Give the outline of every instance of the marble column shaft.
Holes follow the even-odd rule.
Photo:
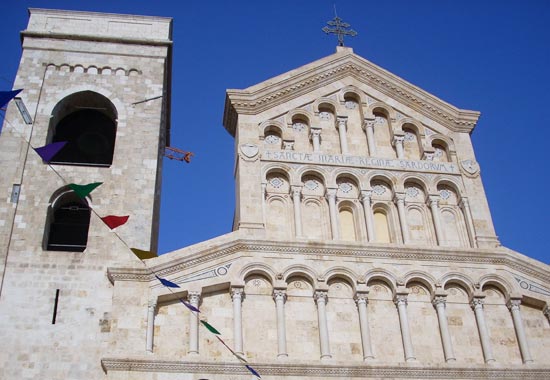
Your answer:
[[[199,344],[198,340],[199,334],[199,317],[198,313],[191,311],[189,319],[189,354],[195,354],[195,355],[199,353]],[[200,296],[201,296],[199,292],[189,292],[188,296],[188,300],[190,304],[194,307],[198,309],[200,301]]]
[[[444,245],[444,240],[442,230],[440,212],[438,204],[439,200],[439,196],[429,196],[429,203],[432,214],[437,241],[438,245]]]
[[[328,199],[329,207],[330,220],[332,236],[332,240],[338,240],[340,237],[339,230],[338,215],[336,205],[336,195],[337,189],[326,189],[326,198]]]
[[[282,289],[275,289],[273,292],[273,297],[275,301],[276,305],[277,322],[278,354],[278,358],[288,357],[287,351],[286,340],[285,308],[284,307],[287,298],[286,291]]]
[[[233,331],[234,335],[234,350],[239,354],[243,354],[243,345],[242,322],[242,301],[244,290],[242,287],[231,287],[231,296],[233,304],[233,317],[234,327]]]
[[[521,300],[512,298],[507,302],[507,306],[511,313],[521,355],[522,355],[523,363],[532,363],[533,359],[530,352],[526,336],[522,318],[520,310]]]
[[[341,154],[348,154],[347,132],[346,127],[347,129],[347,117],[338,117],[337,122],[337,128],[339,132],[340,145],[341,149]]]
[[[436,295],[432,302],[435,308],[437,313],[440,331],[444,354],[446,362],[456,361],[449,331],[446,313],[446,296]]]
[[[402,136],[394,136],[393,142],[396,150],[398,160],[399,159],[403,159],[405,158],[404,151],[404,145],[403,147],[404,141],[404,137]]]
[[[473,219],[470,208],[469,204],[468,199],[463,197],[460,202],[460,206],[463,211],[467,229],[467,230],[471,248],[476,248],[477,246],[476,240],[475,227],[473,223]]]
[[[320,143],[321,129],[316,128],[312,128],[310,132],[310,134],[313,146],[313,151],[315,152],[319,152],[320,150]]]
[[[495,360],[493,355],[490,337],[485,320],[483,308],[484,298],[480,297],[474,297],[471,303],[471,305],[474,311],[478,328],[483,353],[486,363],[494,362]]]
[[[409,233],[407,220],[406,216],[405,201],[405,194],[401,193],[396,193],[394,200],[397,206],[402,234],[403,239],[403,243],[406,244],[409,242]]]
[[[414,355],[408,320],[407,311],[407,294],[397,294],[394,302],[397,306],[400,324],[403,346],[404,350],[405,360],[407,362],[416,360]]]
[[[330,351],[329,337],[327,320],[326,311],[326,304],[328,296],[328,291],[321,291],[317,290],[314,294],[314,298],[317,304],[318,318],[320,341],[321,359],[329,359],[332,357]]]
[[[153,352],[154,332],[154,327],[155,317],[157,305],[157,299],[150,301],[148,305],[148,317],[147,321],[146,344],[146,350],[149,352]]]
[[[361,200],[363,205],[365,221],[367,231],[368,241],[373,242],[375,241],[374,218],[371,203],[371,199],[372,191],[367,190],[363,190],[361,193]]]
[[[356,293],[355,300],[357,304],[359,315],[360,328],[361,334],[363,353],[363,358],[365,361],[369,360],[374,359],[374,355],[372,350],[367,310],[368,298],[366,293]]]
[[[364,127],[366,135],[368,148],[369,152],[368,153],[370,157],[374,157],[376,154],[376,147],[374,135],[374,120],[365,120],[364,123]]]
[[[301,204],[301,194],[302,188],[298,186],[292,186],[292,195],[294,210],[295,232],[296,237],[303,237],[302,228]]]

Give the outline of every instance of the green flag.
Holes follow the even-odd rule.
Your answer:
[[[154,258],[159,256],[155,253],[150,251],[141,250],[136,248],[130,248],[131,251],[141,260],[149,259]]]
[[[92,183],[85,185],[80,185],[74,184],[72,183],[68,185],[80,198],[84,198],[96,188],[102,184],[102,182],[94,182],[96,183]]]
[[[214,334],[219,335],[221,335],[221,333],[208,323],[206,321],[202,320],[199,321],[208,329],[208,330]]]

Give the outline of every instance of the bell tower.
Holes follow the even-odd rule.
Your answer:
[[[65,378],[102,377],[99,366],[100,350],[109,344],[111,327],[117,322],[111,319],[112,287],[106,276],[107,267],[120,265],[142,267],[128,247],[156,251],[158,236],[162,155],[169,142],[172,19],[168,18],[37,9],[30,9],[28,28],[21,33],[22,55],[14,86],[24,90],[19,94],[32,120],[24,121],[13,101],[8,107],[0,139],[0,187],[2,195],[0,210],[0,335],[4,343],[19,350],[18,359],[0,359],[5,378]],[[34,150],[55,142],[65,142],[63,148],[46,163]],[[128,222],[114,233],[100,219],[108,215],[130,215]],[[70,184],[86,185],[90,183],[102,183],[91,194],[81,198],[70,189]],[[42,369],[27,367],[33,363],[46,363]]]

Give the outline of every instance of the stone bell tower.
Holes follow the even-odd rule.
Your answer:
[[[2,196],[0,208],[0,338],[18,355],[0,355],[0,377],[5,379],[24,378],[72,379],[102,377],[99,352],[109,346],[111,331],[118,323],[111,318],[113,292],[106,275],[106,267],[119,265],[142,266],[127,246],[156,251],[159,219],[162,155],[169,138],[172,20],[167,18],[37,9],[30,9],[29,27],[21,33],[23,51],[14,87],[23,89],[20,95],[31,119],[23,120],[13,101],[8,107],[0,141],[0,189]],[[61,141],[67,142],[63,149],[47,163],[33,149]],[[108,215],[130,215],[129,222],[113,234],[99,218]],[[84,199],[78,198],[67,184],[103,183]],[[133,326],[117,326],[123,330]]]

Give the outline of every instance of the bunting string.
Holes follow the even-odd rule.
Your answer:
[[[129,216],[120,216],[110,215],[102,217],[92,208],[90,207],[91,212],[102,221],[104,225],[110,229],[114,236],[140,260],[149,274],[153,276],[171,293],[176,295],[172,289],[181,288],[178,284],[161,277],[150,267],[144,261],[158,256],[155,252],[147,251],[131,247],[114,229],[128,222]],[[23,132],[20,131],[11,124],[7,118],[4,118],[7,123],[42,159],[48,166],[61,180],[65,185],[69,187],[81,198],[85,198],[96,188],[102,184],[101,182],[95,182],[84,185],[80,185],[68,182],[50,163],[55,154],[62,149],[66,142],[53,143],[39,148],[33,147],[29,140],[25,137]],[[220,337],[221,333],[204,318],[199,317],[200,310],[182,298],[178,297],[178,299],[191,313],[195,314],[201,325],[208,331],[213,334],[222,345],[237,359],[242,363],[248,371],[261,380],[260,374],[252,367],[248,363],[242,356],[237,353],[224,341]],[[183,160],[189,163],[190,158],[194,154],[190,152],[185,152]]]

